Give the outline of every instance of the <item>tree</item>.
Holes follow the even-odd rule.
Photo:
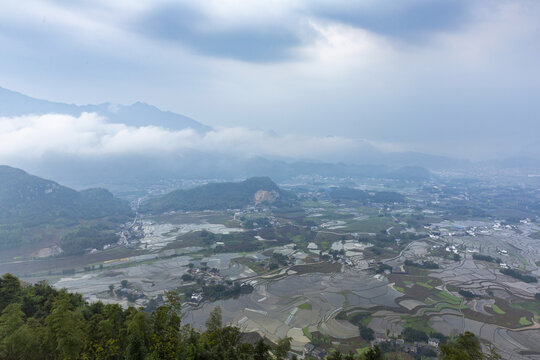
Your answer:
[[[481,360],[485,358],[481,350],[481,346],[479,341],[473,333],[467,331],[461,335],[454,341],[441,345],[441,355],[443,360]]]
[[[369,349],[364,355],[364,359],[367,360],[382,360],[382,355],[379,347],[377,346],[374,347]]]
[[[40,338],[40,332],[41,326],[36,320],[30,320],[28,324],[24,324],[24,315],[20,310],[19,304],[10,304],[5,310],[0,320],[0,327],[2,334],[0,337],[0,359],[13,359],[36,360],[43,359],[44,355],[42,349]]]
[[[125,280],[125,279],[121,281],[121,287],[123,288],[127,288],[129,284],[128,280]]]
[[[81,312],[72,310],[72,306],[69,298],[67,294],[63,294],[55,300],[52,309],[51,314],[47,317],[46,322],[50,337],[50,341],[54,344],[54,348],[57,358],[70,359],[74,359],[78,357],[84,345],[85,332],[82,327],[85,324]]]
[[[428,340],[428,336],[424,331],[418,330],[415,329],[410,327],[406,327],[402,332],[402,336],[403,336],[406,342],[412,342],[410,343],[417,341],[427,342]]]
[[[275,357],[280,360],[286,358],[289,351],[290,351],[291,347],[291,340],[293,340],[289,337],[286,337],[282,339],[279,339],[277,344],[274,350]]]
[[[126,352],[126,360],[144,360],[144,359],[148,352],[149,334],[147,314],[141,312],[135,312],[129,315],[127,322],[127,330],[128,342]]]
[[[2,276],[0,280],[0,312],[4,310],[5,307],[16,300],[20,294],[21,290],[21,285],[19,279],[11,274],[7,273]]]
[[[341,352],[338,350],[334,350],[329,356],[328,354],[327,360],[343,360],[343,356]]]
[[[270,346],[264,343],[264,342],[261,338],[256,344],[254,350],[254,354],[253,359],[256,360],[269,360],[270,358],[269,352],[270,348]]]
[[[360,330],[360,336],[361,336],[363,340],[368,341],[368,342],[373,340],[374,338],[374,331],[370,328],[362,324],[359,326]]]
[[[180,302],[178,294],[175,292],[168,292],[165,305],[158,307],[152,314],[153,333],[152,337],[151,346],[152,353],[151,358],[160,359],[175,359],[180,351],[179,347],[181,339],[180,334]]]

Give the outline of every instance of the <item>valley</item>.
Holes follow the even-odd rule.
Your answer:
[[[469,215],[462,215],[461,197],[452,181],[451,194],[441,185],[377,180],[379,185],[365,185],[366,190],[356,190],[329,182],[325,184],[282,185],[284,191],[265,181],[234,197],[236,207],[224,206],[229,198],[219,199],[217,209],[196,210],[170,209],[150,212],[148,207],[134,207],[137,218],[122,224],[118,242],[80,255],[11,259],[0,264],[1,272],[12,272],[29,282],[45,280],[57,287],[81,294],[90,302],[117,303],[124,307],[137,306],[151,310],[162,304],[168,291],[176,291],[181,295],[183,320],[198,329],[203,327],[211,311],[217,306],[221,308],[224,321],[276,343],[280,338],[291,337],[292,350],[298,352],[326,353],[332,350],[362,352],[376,342],[384,352],[405,352],[415,356],[438,349],[428,343],[427,338],[435,338],[442,342],[468,329],[487,344],[492,344],[506,357],[532,359],[539,354],[540,302],[535,296],[540,290],[537,281],[525,282],[500,272],[507,268],[535,279],[540,275],[538,267],[540,256],[535,235],[540,229],[534,219],[535,209],[518,221],[510,219],[515,212],[509,204],[481,208],[481,196],[467,190]],[[255,203],[255,194],[262,189],[284,193],[287,201]],[[203,203],[212,199],[204,186],[193,190]],[[510,220],[496,217],[505,209]],[[510,191],[501,186],[500,193]]]

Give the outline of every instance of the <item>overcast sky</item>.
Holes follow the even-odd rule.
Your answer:
[[[139,100],[186,115],[220,129],[238,128],[275,131],[283,143],[308,141],[328,136],[345,141],[361,140],[388,150],[409,150],[466,157],[477,159],[518,154],[539,155],[540,148],[540,2],[536,0],[510,1],[486,0],[336,0],[238,1],[228,0],[186,1],[61,0],[21,1],[0,0],[0,86],[36,97],[79,104],[109,102],[129,104]],[[227,136],[227,130],[220,130],[220,136]]]

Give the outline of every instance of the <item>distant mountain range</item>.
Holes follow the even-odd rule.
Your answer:
[[[175,210],[211,210],[238,209],[251,205],[262,203],[277,204],[287,202],[294,199],[294,195],[282,190],[269,177],[254,177],[241,182],[212,183],[186,190],[177,190],[156,198],[150,200],[143,205],[143,211],[148,211],[154,213],[160,213]]]
[[[60,228],[76,225],[84,221],[114,217],[116,221],[123,221],[131,214],[131,210],[127,202],[114,197],[110,192],[104,189],[90,189],[79,192],[49,180],[30,175],[22,170],[6,166],[0,166],[0,248],[10,247],[20,245],[21,241],[31,242],[39,239],[39,235],[34,238],[28,234],[28,230],[35,228],[55,227]]]
[[[157,126],[172,130],[178,130],[189,128],[203,132],[210,130],[211,128],[185,116],[167,111],[163,111],[153,106],[141,102],[137,102],[131,105],[122,105],[107,103],[95,105],[78,105],[53,102],[34,98],[0,87],[0,116],[18,116],[30,114],[40,115],[53,113],[77,116],[85,112],[96,113],[105,118],[109,123],[122,123],[127,125],[136,127],[147,126]]]
[[[349,154],[346,162],[328,162],[294,159],[271,159],[264,157],[251,157],[243,152],[233,155],[219,151],[185,150],[181,154],[172,152],[164,153],[160,152],[137,154],[125,153],[112,156],[82,156],[57,152],[45,153],[38,157],[25,157],[23,153],[19,158],[10,160],[9,165],[20,167],[46,178],[52,178],[76,188],[105,186],[118,194],[125,194],[131,191],[140,195],[149,186],[166,180],[177,179],[214,179],[222,181],[260,176],[268,176],[277,181],[283,181],[304,175],[330,177],[383,178],[412,181],[423,181],[433,177],[432,171],[451,170],[466,175],[470,173],[481,174],[498,171],[502,168],[540,174],[540,160],[516,158],[506,160],[477,163],[448,157],[412,152],[383,152],[369,147],[357,153]],[[136,127],[153,125],[172,130],[193,129],[202,134],[213,129],[185,116],[162,110],[150,105],[139,102],[129,105],[117,105],[108,103],[96,105],[73,105],[37,99],[0,87],[0,117],[10,117],[28,114],[41,114],[56,113],[77,116],[84,112],[95,112],[111,123],[120,123]]]

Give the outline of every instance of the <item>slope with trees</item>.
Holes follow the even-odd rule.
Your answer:
[[[271,193],[274,199],[271,202],[277,205],[284,204],[294,199],[293,195],[281,189],[268,177],[254,177],[241,182],[236,182],[212,183],[191,189],[174,191],[149,201],[143,205],[143,210],[155,213],[164,212],[174,210],[219,210],[241,208],[255,203],[255,194],[261,190]]]
[[[0,248],[16,247],[24,242],[31,242],[40,238],[28,236],[28,229],[53,226],[58,228],[74,226],[86,221],[106,218],[114,223],[126,220],[132,214],[128,203],[115,197],[108,191],[104,189],[88,189],[80,192],[61,185],[55,182],[30,175],[21,170],[7,166],[0,166],[0,224]]]

